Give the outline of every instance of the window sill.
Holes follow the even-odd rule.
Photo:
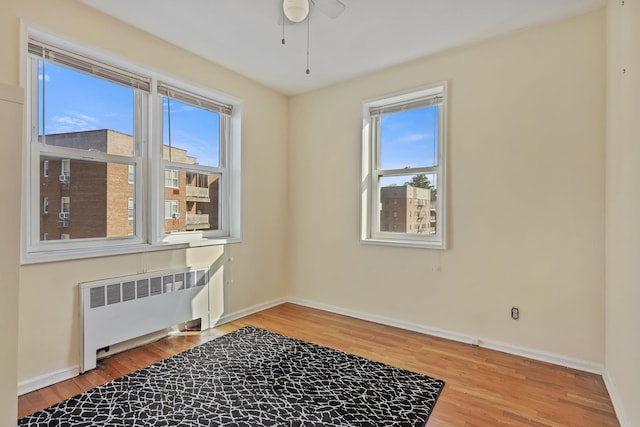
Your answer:
[[[364,238],[359,241],[363,244],[368,245],[377,245],[388,246],[405,247],[425,249],[446,250],[446,245],[441,241],[422,241],[410,239],[400,239],[378,238]]]
[[[203,239],[176,243],[140,244],[102,248],[89,248],[23,253],[21,257],[21,265],[25,265],[43,263],[63,261],[70,261],[83,259],[122,255],[180,249],[185,249],[195,247],[216,246],[243,242],[240,237],[227,237],[223,238],[217,238]]]

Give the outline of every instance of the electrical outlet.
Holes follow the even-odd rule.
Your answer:
[[[512,307],[511,310],[511,315],[512,319],[516,320],[519,319],[519,308],[517,307]]]

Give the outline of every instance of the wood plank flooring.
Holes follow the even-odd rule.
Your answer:
[[[226,333],[246,325],[252,325],[445,380],[446,385],[426,426],[431,427],[486,427],[507,426],[596,427],[619,426],[608,394],[601,376],[507,354],[291,304],[284,304],[201,333],[187,333],[167,338],[111,357],[100,362],[96,369],[77,377],[19,397],[18,408],[20,418],[72,396]]]

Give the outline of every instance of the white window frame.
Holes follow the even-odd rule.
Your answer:
[[[179,175],[180,169],[173,167],[175,168],[164,168],[164,188],[180,188]]]
[[[158,82],[158,90],[164,94],[156,98],[155,133],[162,136],[162,111],[163,99],[166,97],[201,108],[220,113],[220,127],[219,166],[215,167],[202,165],[181,163],[162,159],[163,143],[155,146],[158,167],[163,171],[161,176],[166,177],[166,171],[174,169],[180,171],[208,174],[217,174],[219,178],[218,230],[202,230],[165,233],[164,224],[165,217],[161,214],[164,196],[157,201],[158,211],[155,229],[157,233],[155,237],[157,244],[169,244],[181,242],[185,239],[196,240],[203,238],[223,238],[234,235],[234,230],[238,221],[231,221],[239,206],[239,188],[234,188],[239,180],[238,155],[238,145],[233,142],[233,134],[238,131],[238,123],[234,115],[229,116],[218,111],[215,99],[201,96],[196,88],[183,84],[181,85],[166,80]],[[222,203],[228,199],[228,203]],[[163,196],[164,192],[158,193]]]
[[[167,220],[178,219],[180,214],[179,205],[179,201],[172,199],[165,199],[164,204],[164,219]]]
[[[25,47],[33,40],[59,50],[99,64],[148,78],[151,89],[149,93],[137,91],[134,108],[136,119],[134,132],[135,156],[129,157],[63,147],[48,146],[38,143],[38,77],[37,58],[30,53],[22,52],[27,78],[26,90],[27,102],[25,121],[25,164],[23,170],[23,184],[28,196],[23,199],[21,258],[23,264],[85,258],[200,246],[234,243],[242,240],[241,205],[241,126],[242,102],[236,98],[173,79],[133,64],[56,37],[28,27],[23,40]],[[226,166],[225,187],[221,192],[220,204],[222,213],[219,217],[226,227],[213,233],[201,232],[186,232],[177,240],[160,237],[164,229],[163,199],[165,190],[162,160],[162,143],[159,139],[149,140],[153,129],[156,133],[161,125],[162,111],[157,109],[161,101],[156,88],[160,80],[197,94],[207,99],[214,99],[233,108],[229,122],[229,139],[224,147]],[[134,190],[136,227],[133,235],[119,237],[41,241],[40,226],[41,204],[40,185],[40,163],[41,155],[56,159],[85,160],[89,157],[96,161],[133,165],[137,174]],[[187,164],[189,171],[198,169]]]
[[[446,249],[446,164],[447,82],[439,82],[432,85],[404,92],[366,100],[362,102],[362,167],[360,197],[360,243],[438,249]],[[403,106],[410,108],[426,100],[434,99],[438,97],[442,99],[436,103],[439,107],[438,122],[438,161],[436,166],[391,170],[381,170],[380,163],[379,119],[371,115],[371,109],[375,108]],[[380,210],[380,178],[386,177],[422,174],[436,174],[438,195],[436,199],[437,220],[436,233],[432,235],[426,235],[411,233],[387,232],[381,231]]]
[[[60,212],[63,213],[70,213],[70,208],[71,198],[68,196],[62,196],[60,199]]]
[[[61,175],[68,176],[70,177],[71,173],[71,166],[70,168],[71,160],[69,159],[62,159],[61,162]]]
[[[49,212],[49,199],[46,195],[44,198],[43,196],[43,214],[48,214]]]
[[[127,216],[129,221],[131,221],[135,220],[135,198],[128,198],[127,201]]]
[[[43,163],[43,177],[49,177],[49,160],[44,160]]]

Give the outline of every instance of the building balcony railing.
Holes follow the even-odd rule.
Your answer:
[[[186,187],[186,196],[188,197],[209,198],[209,189],[205,187],[187,186]]]
[[[191,226],[207,226],[208,228],[209,222],[209,214],[187,214],[186,217],[186,224],[188,227]]]

